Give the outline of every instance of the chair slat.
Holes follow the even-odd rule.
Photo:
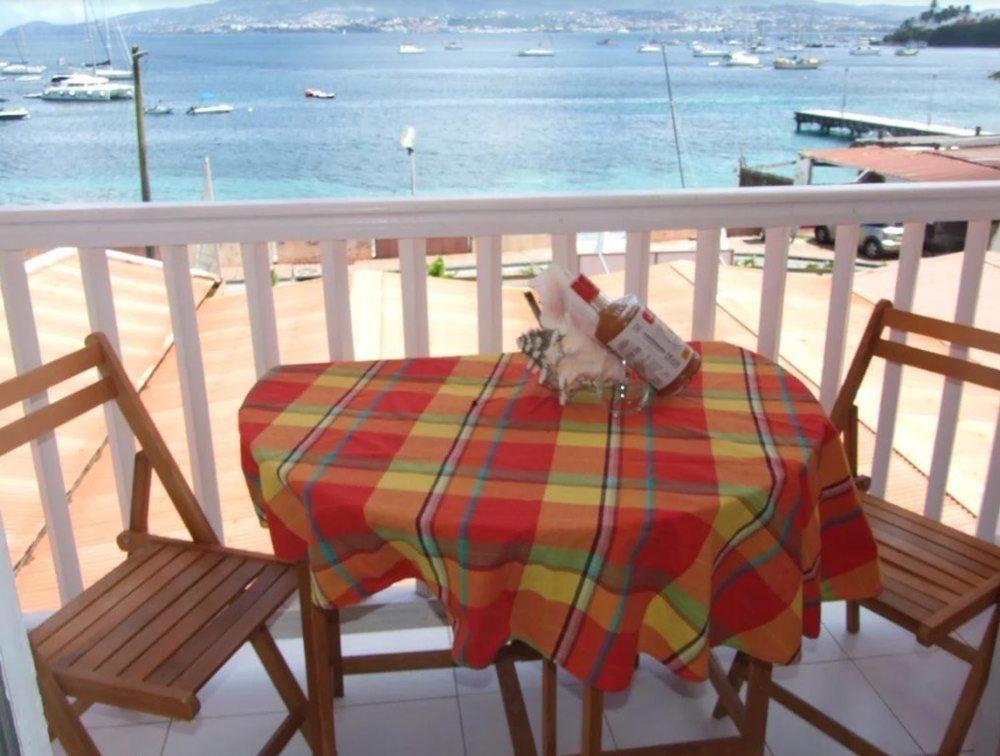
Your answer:
[[[880,517],[902,529],[916,534],[949,550],[972,559],[987,568],[990,574],[1000,569],[1000,548],[972,536],[967,535],[945,525],[928,519],[885,501],[869,495],[863,495],[865,511]]]
[[[880,567],[885,583],[893,585],[893,589],[900,594],[911,596],[914,601],[918,603],[922,601],[937,602],[946,605],[957,598],[959,594],[937,585],[914,574],[900,567],[896,564],[882,560]]]
[[[73,638],[50,657],[56,669],[76,664],[80,657],[127,619],[141,606],[152,599],[172,580],[203,555],[198,552],[182,551],[145,580],[123,598],[119,595],[113,605],[105,607],[105,611],[91,624]]]
[[[99,579],[85,591],[68,602],[58,611],[29,633],[29,638],[38,648],[87,607],[95,602],[163,549],[161,544],[154,544],[148,547],[137,550],[121,565]]]
[[[263,575],[235,602],[225,611],[239,617],[234,623],[230,617],[218,620],[228,622],[224,632],[215,632],[208,628],[205,635],[212,643],[173,683],[180,688],[197,689],[215,674],[223,660],[227,659],[244,643],[244,639],[266,620],[297,589],[298,577],[295,568],[270,568],[267,574]],[[270,573],[279,570],[279,574],[272,581]]]
[[[240,567],[246,562],[240,558],[228,558],[220,561],[203,577],[180,597],[173,601],[150,622],[145,627],[143,633],[128,641],[98,666],[96,671],[106,674],[118,675],[137,660],[141,655],[154,652],[153,647],[157,646],[165,635],[184,617],[204,600]]]
[[[170,579],[110,630],[102,635],[88,650],[72,664],[75,669],[94,670],[140,631],[148,636],[148,626],[163,611],[179,598],[222,560],[221,555],[211,554],[202,554]]]
[[[0,410],[17,402],[22,401],[45,391],[59,383],[98,365],[102,359],[99,350],[93,347],[85,347],[16,377],[0,383]]]
[[[922,335],[970,348],[976,348],[1000,354],[1000,334],[966,325],[924,316],[894,308],[886,312],[884,322],[888,327]]]
[[[949,356],[938,354],[903,344],[880,339],[875,345],[874,354],[894,363],[911,366],[952,378],[994,389],[1000,390],[1000,370],[976,363]]]
[[[288,573],[288,568],[270,564],[259,574],[248,588],[235,597],[230,596],[231,602],[214,616],[174,654],[152,674],[147,677],[147,681],[159,684],[176,684],[180,677],[188,672],[194,663],[206,653],[223,632],[236,634],[232,624],[233,617],[245,613],[246,609],[262,598],[266,591],[284,574]]]
[[[96,382],[40,409],[34,411],[0,429],[0,456],[41,436],[114,398],[116,394],[115,386],[110,379],[103,378]]]
[[[881,603],[888,606],[907,617],[919,620],[933,613],[934,608],[930,609],[923,605],[913,602],[909,597],[901,595],[897,593],[889,587],[886,587],[876,598],[872,600],[875,603]],[[940,602],[938,602],[936,608],[944,605]]]
[[[957,595],[973,587],[977,582],[968,582],[955,578],[950,572],[930,564],[923,559],[924,555],[914,556],[906,550],[899,550],[889,545],[883,540],[879,538],[879,559],[884,564],[890,564],[916,576],[921,580]]]
[[[929,540],[918,533],[900,528],[890,520],[882,519],[880,513],[872,511],[868,513],[869,522],[877,542],[881,543],[888,535],[906,543],[908,549],[915,552],[929,553],[941,559],[952,562],[964,569],[978,574],[981,579],[985,579],[993,572],[989,567],[956,551]]]
[[[919,561],[941,574],[949,576],[958,582],[968,586],[975,586],[983,580],[984,575],[967,569],[926,549],[919,552]],[[886,549],[895,552],[908,555],[915,553],[910,542],[893,536],[888,531],[884,530],[877,535],[880,558],[886,558]]]
[[[188,613],[157,641],[156,645],[123,670],[122,677],[129,681],[137,681],[146,679],[159,667],[164,664],[192,637],[242,590],[246,584],[264,569],[264,563],[249,561],[242,565],[214,591]]]

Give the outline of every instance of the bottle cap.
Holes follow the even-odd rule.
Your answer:
[[[583,299],[588,302],[595,300],[600,292],[598,288],[590,279],[583,275],[578,275],[571,284],[572,290],[578,294]]]

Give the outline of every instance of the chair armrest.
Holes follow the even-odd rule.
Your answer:
[[[949,605],[932,614],[919,623],[916,633],[919,643],[928,646],[935,644],[988,607],[997,603],[1000,598],[1000,572],[987,579],[978,586]]]

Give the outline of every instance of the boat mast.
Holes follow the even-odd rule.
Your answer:
[[[97,57],[94,41],[93,29],[91,28],[89,8],[87,0],[82,0],[84,16],[84,24],[86,29],[91,58],[90,65],[93,73],[96,69]]]
[[[679,138],[677,118],[667,55],[665,49],[666,45],[661,43],[660,47],[663,62],[668,93],[669,104],[676,156],[681,185],[682,188],[686,188],[686,184]]]

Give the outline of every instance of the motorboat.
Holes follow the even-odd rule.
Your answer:
[[[234,106],[227,104],[216,104],[214,105],[190,106],[186,112],[189,115],[199,115],[226,114],[234,111]]]
[[[532,48],[526,48],[519,51],[517,55],[519,57],[531,58],[552,57],[555,55],[555,51],[540,45]]]
[[[146,115],[168,115],[173,114],[173,108],[159,103],[146,107],[144,111]]]
[[[313,88],[307,88],[305,91],[305,97],[315,99],[335,99],[335,93],[330,92],[326,92],[322,90]]]
[[[425,53],[425,49],[414,44],[404,43],[398,46],[398,53],[404,55],[408,55],[421,54]]]
[[[855,46],[850,49],[850,55],[855,56],[877,56],[881,54],[880,49],[867,43],[862,43]]]
[[[611,38],[604,38],[597,41],[596,44],[598,46],[615,46],[615,41]]]
[[[819,58],[800,56],[795,56],[789,57],[776,57],[773,62],[773,67],[778,70],[811,70],[818,69],[822,62]]]
[[[773,48],[769,45],[765,43],[755,43],[749,48],[750,52],[760,54],[769,54],[773,52]]]
[[[722,49],[705,47],[699,43],[697,43],[691,47],[694,58],[695,57],[704,58],[725,58],[729,53],[729,51]]]
[[[900,47],[895,50],[895,56],[904,57],[909,57],[916,56],[919,52],[918,48],[914,47]]]
[[[26,75],[33,75],[40,74],[47,70],[46,66],[42,65],[32,65],[23,63],[8,64],[0,70],[0,74],[9,76]]]
[[[738,67],[755,68],[761,66],[760,57],[754,54],[741,51],[734,51],[727,54],[722,61],[722,66],[727,67]]]
[[[7,121],[22,120],[30,117],[29,112],[23,108],[4,108],[0,107],[0,121]]]
[[[451,41],[444,46],[444,50],[449,51],[459,51],[463,50],[463,46],[457,42]]]
[[[786,52],[802,52],[805,48],[803,44],[796,42],[791,42],[783,45],[781,49]]]
[[[637,52],[642,53],[660,53],[662,48],[661,44],[653,42],[647,42],[638,48]]]
[[[69,102],[78,101],[103,101],[125,99],[133,99],[134,91],[131,85],[116,83],[111,83],[108,79],[84,74],[67,74],[55,76],[51,79],[50,86],[43,90],[41,98],[50,101],[65,101]]]
[[[38,81],[42,79],[42,76],[37,74],[24,74],[26,75],[17,76],[14,81],[21,82],[25,82]]]

